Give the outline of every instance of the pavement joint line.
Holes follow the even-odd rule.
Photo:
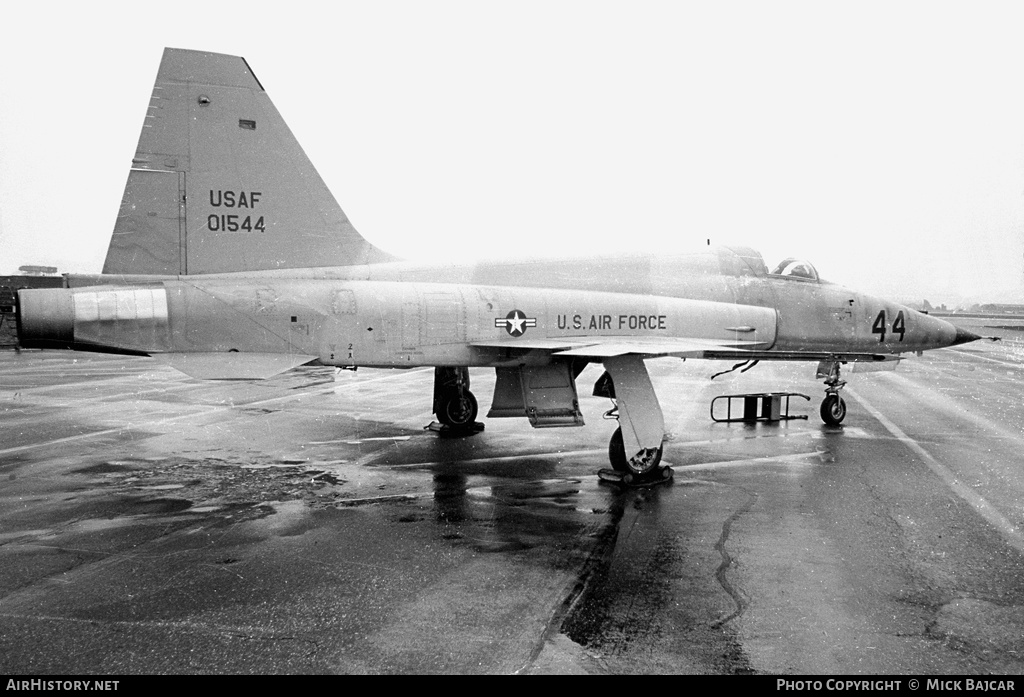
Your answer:
[[[969,421],[977,431],[987,431],[991,433],[993,439],[999,438],[1007,440],[1020,442],[1024,448],[1024,440],[1020,431],[1010,431],[995,423],[991,419],[977,413],[973,410],[966,408],[961,402],[953,400],[947,397],[942,397],[941,401],[935,403],[935,408],[941,409],[945,413],[960,420]],[[920,390],[920,384],[906,376],[895,373],[885,374],[884,380],[898,383],[906,390]]]
[[[1024,365],[1018,362],[1013,362],[1001,359],[994,358],[982,355],[972,351],[966,351],[955,349],[947,349],[953,352],[961,355],[986,361],[1019,369],[1024,368]]]
[[[588,450],[565,451],[556,451],[536,453],[522,453],[514,455],[466,459],[454,459],[446,461],[433,461],[390,465],[386,464],[374,465],[383,469],[424,468],[449,465],[472,464],[513,461],[537,457],[571,457],[606,453],[606,449],[586,449]]]
[[[351,507],[369,504],[399,501],[409,501],[433,496],[434,492],[417,492],[415,493],[384,495],[372,497],[366,497],[351,499],[338,499],[332,505],[343,507]]]
[[[0,616],[5,618],[93,625],[100,624],[105,626],[144,627],[158,627],[168,629],[178,629],[193,633],[196,629],[219,633],[229,631],[242,635],[256,635],[273,637],[277,632],[257,626],[238,626],[218,624],[208,624],[200,622],[157,619],[131,620],[111,620],[31,613],[0,612]]]
[[[42,443],[28,444],[0,450],[0,456],[33,450],[121,432],[128,429],[159,425],[234,409],[243,409],[284,400],[297,399],[306,396],[314,396],[336,392],[341,386],[334,382],[331,387],[306,393],[294,393],[242,404],[231,404],[227,406],[209,407],[202,411],[135,424],[131,424],[62,438]],[[404,370],[354,383],[352,384],[366,384],[383,380],[394,379],[410,373]],[[423,372],[427,369],[411,371],[414,372]]]
[[[0,456],[72,442],[121,432],[127,430],[149,427],[232,410],[249,408],[273,402],[331,393],[336,389],[333,387],[305,393],[296,393],[250,402],[221,406],[193,405],[206,408],[196,412],[120,426],[62,438],[40,443],[28,444],[11,448],[0,450]]]
[[[82,551],[97,555],[101,558],[78,565],[66,571],[59,583],[68,584],[77,582],[82,575],[86,577],[130,560],[165,557],[166,553],[154,553],[149,551],[174,537],[193,534],[210,528],[213,523],[205,523],[197,524],[193,521],[184,527],[170,530],[146,541],[137,546],[125,551],[108,552],[87,550]],[[32,597],[45,592],[45,588],[34,585],[24,587],[15,589],[6,595],[0,596],[0,603],[9,608],[23,601],[31,602]],[[37,542],[18,542],[19,547],[36,547],[56,549],[75,549],[56,545],[43,545]],[[18,616],[12,613],[0,613],[0,616]],[[180,554],[181,550],[171,554]]]
[[[732,460],[690,464],[672,465],[679,472],[706,469],[719,469],[731,467],[739,467],[755,465],[788,464],[796,463],[814,457],[819,457],[824,454],[821,450],[812,452],[763,457],[740,460]]]
[[[537,453],[523,453],[515,455],[444,461],[433,461],[390,465],[382,464],[373,466],[389,469],[420,468],[456,464],[481,464],[519,460],[532,457],[570,457],[585,456],[605,453],[606,449],[587,449],[571,451],[553,451]],[[735,465],[758,464],[790,461],[822,454],[816,451],[809,453],[774,456],[738,461],[723,461],[711,463],[678,466],[685,469],[693,469],[730,466]],[[673,447],[680,446],[686,447],[693,446],[713,445],[736,440],[749,440],[750,438],[730,439],[672,443]],[[372,453],[368,459],[372,461],[387,454],[383,453]]]
[[[343,383],[347,386],[358,386],[396,378],[404,375],[408,375],[426,372],[429,368],[416,368],[414,369],[394,369],[387,374],[365,379],[358,377],[353,378],[350,382]],[[335,386],[342,387],[337,382],[335,381]]]
[[[854,399],[885,428],[897,439],[922,458],[931,471],[939,477],[953,492],[967,503],[1006,538],[1009,544],[1020,552],[1024,552],[1024,534],[1006,518],[990,503],[957,477],[951,470],[946,467],[863,397],[847,387],[846,391]]]
[[[138,398],[155,393],[167,394],[184,390],[192,386],[187,384],[181,384],[174,386],[153,388],[84,398],[75,401],[75,406],[108,401],[120,401],[132,398]],[[40,388],[31,387],[18,391],[37,402],[54,401],[67,401],[61,398],[39,393],[44,389],[52,389],[52,385]]]
[[[679,447],[714,446],[731,443],[741,443],[745,441],[764,439],[783,438],[814,437],[818,435],[818,432],[809,430],[800,432],[763,434],[751,436],[745,436],[717,439],[712,439],[696,441],[683,441],[667,440],[666,445],[671,444],[672,448]]]

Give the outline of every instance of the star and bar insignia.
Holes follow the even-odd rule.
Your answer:
[[[514,309],[504,318],[495,318],[495,327],[504,327],[509,335],[514,337],[518,337],[523,335],[528,327],[534,327],[538,324],[536,318],[529,318],[520,310]]]

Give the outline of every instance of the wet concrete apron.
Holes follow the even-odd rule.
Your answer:
[[[516,420],[493,420],[478,437],[447,441],[426,430],[431,373],[306,371],[262,383],[200,383],[137,361],[52,359],[4,357],[0,458],[0,670],[11,673],[471,673],[891,673],[995,673],[1021,670],[1021,552],[864,407],[836,430],[810,420],[755,427],[709,423],[705,408],[715,393],[772,389],[807,377],[788,365],[746,374],[723,386],[677,362],[651,364],[672,437],[665,452],[678,474],[670,486],[625,490],[597,482],[611,426],[600,419],[607,401],[583,397],[586,428],[534,430]],[[979,373],[938,358],[903,374],[909,383],[857,383],[857,397],[887,414],[914,442],[948,466],[970,462],[981,494],[1018,518],[1010,491],[1023,488],[1012,467],[1019,431],[966,430],[948,403],[977,388]],[[916,415],[903,417],[901,389],[923,400]],[[1019,414],[1009,405],[987,421],[1012,425]],[[994,396],[1020,385],[1004,373],[991,386]],[[489,394],[488,375],[473,379],[479,394]],[[939,372],[943,391],[928,387]]]

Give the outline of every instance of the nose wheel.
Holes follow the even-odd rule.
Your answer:
[[[819,365],[818,376],[825,378],[826,394],[820,406],[820,415],[822,420],[826,425],[839,426],[845,418],[847,411],[845,401],[839,396],[839,391],[845,386],[846,382],[840,379],[840,364],[837,360],[829,362],[823,362]]]
[[[841,424],[846,415],[846,405],[844,400],[837,394],[826,394],[820,408],[820,416],[825,424],[833,426],[837,426]]]

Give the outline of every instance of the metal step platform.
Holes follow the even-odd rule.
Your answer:
[[[810,397],[800,393],[779,392],[775,393],[759,393],[728,395],[723,395],[713,398],[711,405],[711,417],[713,421],[720,423],[744,422],[744,423],[780,421],[798,419],[808,419],[808,415],[790,415],[789,410],[790,397],[800,397],[808,401]],[[716,409],[716,405],[724,402],[724,418],[721,407]],[[737,401],[741,403],[734,406]]]

